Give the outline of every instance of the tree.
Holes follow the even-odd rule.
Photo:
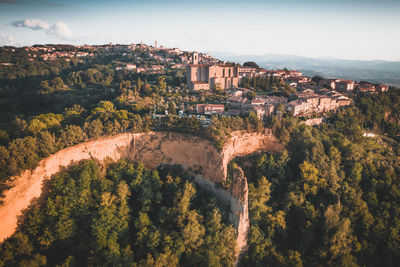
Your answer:
[[[82,142],[87,139],[87,135],[86,134],[79,126],[75,125],[67,125],[61,132],[60,134],[59,141],[62,146],[65,147],[71,146],[79,143]]]
[[[92,226],[91,226],[96,243],[96,248],[100,253],[104,252],[106,257],[107,261],[111,263],[114,262],[120,253],[120,247],[118,243],[118,234],[117,227],[119,219],[118,220],[116,203],[117,201],[117,197],[109,192],[106,192],[101,195],[101,202],[97,213],[94,218]]]
[[[99,137],[103,134],[103,126],[102,122],[98,119],[88,122],[85,122],[84,126],[84,130],[87,134],[89,138],[93,138],[95,139]]]
[[[51,85],[54,89],[59,90],[60,90],[64,89],[65,85],[62,79],[62,78],[59,77],[55,77],[55,78],[51,80]]]
[[[50,94],[54,93],[55,89],[51,86],[50,86],[48,81],[41,81],[39,88],[39,89],[38,93],[41,94]]]
[[[176,112],[176,108],[175,103],[171,101],[170,103],[169,101],[168,110],[168,114],[170,115],[174,115],[178,114]]]
[[[41,131],[37,137],[38,155],[42,158],[44,158],[57,151],[58,149],[58,145],[56,141],[55,135],[47,131]]]
[[[167,83],[165,81],[165,77],[159,76],[158,78],[157,85],[159,90],[161,91],[165,91],[167,88]]]
[[[9,145],[8,149],[9,153],[9,157],[8,166],[9,170],[12,175],[17,175],[21,171],[26,169],[30,169],[34,168],[39,160],[39,157],[37,153],[38,149],[37,148],[37,139],[33,137],[29,136],[27,137],[14,139]]]
[[[187,221],[183,227],[181,232],[184,244],[186,248],[186,250],[190,253],[197,251],[204,241],[204,237],[205,231],[204,226],[201,225],[202,218],[196,211],[192,210],[187,212],[186,217],[187,215]]]
[[[246,95],[246,97],[250,99],[251,100],[255,99],[256,95],[257,94],[253,91],[249,91]]]
[[[260,68],[258,64],[252,61],[247,61],[249,62],[246,62],[242,65],[248,67],[253,67],[258,69]]]
[[[259,181],[258,179],[257,187],[253,184],[249,184],[249,211],[252,215],[252,221],[256,222],[260,221],[265,215],[271,211],[270,207],[268,207],[267,203],[270,198],[271,187],[271,183],[265,178],[267,177],[262,177]]]
[[[35,135],[37,134],[44,129],[48,128],[47,127],[46,124],[41,121],[37,119],[34,119],[29,122],[29,124],[28,129],[31,133]]]
[[[311,80],[317,84],[319,84],[319,82],[325,78],[322,77],[317,75],[317,76],[312,77],[312,79]]]
[[[8,135],[7,131],[3,130],[0,130],[0,145],[5,145],[9,142],[10,138],[9,133]]]
[[[306,194],[311,194],[315,195],[320,188],[324,188],[326,185],[326,180],[323,178],[319,177],[319,172],[317,168],[312,164],[306,161],[299,165],[300,169],[300,175],[304,182],[303,187],[304,185],[304,190]]]
[[[60,114],[49,113],[45,114],[42,114],[38,116],[36,116],[29,122],[28,126],[28,130],[32,133],[36,135],[41,131],[46,129],[53,130],[60,128],[61,124],[61,123],[64,119],[62,115]]]

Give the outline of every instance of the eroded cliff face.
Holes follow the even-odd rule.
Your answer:
[[[220,154],[211,142],[202,138],[194,136],[175,133],[169,133],[151,132],[133,136],[129,149],[129,158],[134,161],[138,161],[143,162],[146,167],[150,168],[154,168],[162,164],[180,164],[188,171],[195,174],[199,174],[206,179],[214,182],[221,181],[223,174],[222,160]]]
[[[180,164],[188,171],[199,177],[200,185],[214,187],[214,183],[225,180],[227,172],[227,164],[232,158],[249,154],[259,151],[279,152],[283,147],[273,136],[262,134],[237,132],[232,134],[232,138],[226,143],[221,152],[217,151],[211,142],[202,138],[185,134],[166,132],[148,132],[135,134],[127,133],[95,140],[64,149],[42,160],[34,170],[28,170],[13,179],[13,187],[4,193],[3,203],[0,207],[0,242],[13,234],[17,226],[17,219],[23,209],[27,208],[33,199],[41,197],[43,182],[59,171],[62,167],[66,167],[75,162],[85,159],[93,158],[102,161],[107,158],[114,160],[125,158],[135,161],[141,161],[147,168],[154,168],[161,164]],[[238,230],[238,251],[242,251],[246,247],[247,233],[249,227],[247,197],[247,181],[242,172],[238,172],[234,176],[233,184],[229,191],[218,189],[231,204],[232,222]]]
[[[232,183],[229,191],[230,191],[232,196],[231,207],[231,220],[237,230],[236,255],[243,254],[247,249],[247,241],[248,231],[250,227],[249,213],[248,208],[248,186],[247,179],[244,175],[243,171],[239,166],[233,170],[232,179]]]
[[[266,151],[274,153],[283,151],[283,146],[272,134],[239,132],[233,132],[230,139],[225,144],[222,151],[221,156],[223,163],[223,176],[225,180],[227,173],[227,165],[229,161],[238,156],[243,156],[258,152]]]

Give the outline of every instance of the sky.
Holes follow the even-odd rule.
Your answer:
[[[260,55],[265,54],[290,54],[311,57],[323,57],[349,59],[400,61],[400,0],[235,0],[111,0],[0,0],[0,45],[22,46],[47,43],[92,44],[118,43],[122,44],[139,43],[153,44],[156,39],[158,44],[167,47],[178,47],[184,50],[208,52],[228,52],[238,54]]]

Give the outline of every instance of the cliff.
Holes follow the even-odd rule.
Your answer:
[[[3,203],[0,207],[0,242],[13,234],[16,229],[18,216],[34,199],[40,197],[44,181],[61,170],[60,169],[80,160],[92,158],[102,161],[107,158],[114,160],[125,158],[135,161],[142,161],[147,168],[154,168],[161,164],[179,164],[192,173],[202,181],[214,188],[214,183],[225,180],[227,172],[227,163],[236,156],[245,155],[259,151],[279,152],[283,147],[273,136],[264,134],[236,132],[232,134],[232,138],[226,143],[221,152],[217,151],[214,145],[209,141],[199,137],[184,134],[167,132],[148,132],[135,134],[126,133],[83,143],[62,150],[42,160],[34,170],[28,170],[13,179],[13,187],[5,192]],[[247,181],[243,174],[238,173],[234,178],[234,185],[231,189],[232,194],[224,190],[225,198],[231,202],[232,221],[238,230],[238,247],[242,248],[246,246],[247,230],[249,224],[247,206]]]
[[[248,206],[248,186],[247,179],[244,175],[242,168],[238,167],[233,170],[232,184],[231,184],[230,190],[233,200],[231,203],[231,218],[230,218],[238,233],[237,239],[236,250],[237,255],[242,254],[247,250],[247,237],[250,224]]]

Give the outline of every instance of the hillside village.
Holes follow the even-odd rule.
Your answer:
[[[126,45],[113,44],[103,45],[84,45],[80,46],[66,45],[37,45],[24,48],[28,55],[29,62],[62,60],[69,61],[73,59],[80,60],[100,55],[105,56],[117,53],[123,56],[126,60],[113,63],[115,71],[121,71],[149,75],[163,75],[171,71],[181,71],[186,78],[186,89],[194,93],[204,91],[224,91],[227,97],[206,103],[202,102],[190,108],[183,107],[178,113],[182,116],[189,116],[196,115],[201,119],[207,121],[206,117],[214,115],[229,116],[243,115],[251,111],[255,113],[260,120],[272,115],[281,116],[282,112],[287,112],[295,116],[308,117],[329,112],[333,112],[342,107],[350,105],[352,101],[349,95],[359,93],[371,94],[388,91],[388,86],[380,84],[374,84],[364,81],[357,82],[343,79],[325,79],[321,77],[305,77],[302,72],[295,70],[267,70],[251,63],[242,65],[235,63],[221,61],[205,53],[182,51],[178,48],[169,48],[158,46],[156,41],[154,46],[141,43]],[[289,93],[283,94],[279,92],[265,93],[256,91],[252,87],[257,83],[279,84],[287,88]],[[163,113],[155,113],[153,108],[153,117],[162,117],[168,115],[167,110]],[[13,62],[1,62],[2,66],[13,66]]]

